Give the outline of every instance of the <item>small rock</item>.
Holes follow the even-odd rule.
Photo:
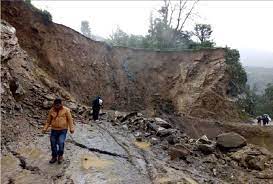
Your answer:
[[[154,145],[159,143],[159,140],[157,138],[153,137],[152,137],[150,141],[152,145],[153,144]]]
[[[169,151],[170,159],[173,160],[177,158],[186,159],[186,158],[190,153],[189,149],[185,147],[185,146],[181,144],[178,144],[174,146],[169,148]]]
[[[142,116],[144,115],[138,112],[136,116],[140,117],[144,117]]]
[[[47,101],[47,100],[43,102],[42,107],[45,109],[50,109],[52,105],[53,102]]]
[[[23,109],[21,105],[19,104],[15,104],[14,110],[15,109],[17,111],[18,111],[22,113],[23,111]]]
[[[217,174],[215,167],[214,169],[213,167],[212,171],[214,176],[218,175]]]
[[[55,97],[53,95],[47,94],[44,96],[47,100],[54,101],[55,99]]]
[[[31,116],[35,119],[40,119],[40,116],[36,115]]]
[[[216,145],[214,144],[198,144],[198,151],[199,149],[202,153],[206,154],[210,154],[214,152],[216,147]]]
[[[40,84],[36,83],[33,85],[38,88],[42,88],[42,86]]]
[[[129,130],[128,126],[125,124],[126,125],[122,125],[122,128],[125,130]]]
[[[179,141],[174,135],[170,135],[165,139],[167,140],[169,144],[173,145],[179,142]]]
[[[176,131],[172,129],[166,129],[162,127],[159,127],[157,132],[156,135],[160,137],[165,137],[170,135],[174,133]]]
[[[154,123],[150,122],[147,123],[147,128],[156,132],[158,132],[159,128],[159,126]]]
[[[202,137],[197,140],[197,142],[199,142],[203,144],[209,144],[212,142],[206,137],[208,136],[204,135]]]
[[[246,163],[248,168],[250,169],[257,170],[261,171],[265,169],[265,165],[266,159],[264,156],[256,156],[248,155],[245,160]]]
[[[246,139],[240,135],[236,133],[232,132],[228,133],[224,133],[217,136],[216,140],[217,144],[219,147],[228,149],[235,148],[239,148],[244,146],[248,143],[246,143]]]
[[[138,132],[136,132],[135,136],[137,141],[142,141],[142,133]]]
[[[145,131],[144,136],[147,137],[151,136],[151,133],[150,132],[146,132]]]
[[[172,128],[172,125],[166,121],[160,118],[155,118],[155,122],[158,126],[168,129],[168,128]]]
[[[67,105],[67,107],[71,109],[73,111],[77,111],[78,113],[78,105],[74,102],[68,102]]]

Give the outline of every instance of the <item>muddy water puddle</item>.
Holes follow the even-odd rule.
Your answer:
[[[144,150],[148,150],[150,148],[151,144],[148,142],[135,141],[134,144],[140,149]]]
[[[269,151],[273,153],[273,137],[262,137],[264,136],[256,137],[258,136],[254,137],[256,136],[249,138],[248,137],[247,141],[252,144],[264,147],[268,149]]]
[[[82,166],[84,169],[88,169],[92,167],[93,168],[99,169],[103,169],[110,166],[114,164],[114,162],[110,160],[105,159],[101,159],[93,155],[83,155],[81,158],[81,162]]]

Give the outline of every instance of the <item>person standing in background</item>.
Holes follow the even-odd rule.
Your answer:
[[[93,115],[93,119],[94,121],[98,121],[99,117],[99,114],[100,110],[103,106],[103,102],[100,96],[98,96],[93,100],[92,105]]]

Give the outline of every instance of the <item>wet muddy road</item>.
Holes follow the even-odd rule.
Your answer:
[[[27,145],[23,143],[11,145],[8,146],[9,154],[1,157],[2,165],[2,172],[1,183],[6,184],[14,183],[23,184],[52,184],[50,183],[59,184],[101,184],[105,183],[110,184],[116,184],[139,183],[143,184],[150,183],[163,183],[170,180],[170,178],[185,182],[183,183],[196,183],[192,179],[180,171],[178,173],[174,169],[168,168],[159,160],[157,160],[151,151],[149,143],[141,142],[135,142],[134,136],[128,132],[115,129],[109,122],[103,122],[99,124],[77,124],[75,134],[68,134],[65,147],[65,161],[61,164],[49,164],[50,154],[50,149],[49,134],[41,134],[34,138],[32,143]],[[168,177],[159,171],[161,170],[165,173],[169,173]]]

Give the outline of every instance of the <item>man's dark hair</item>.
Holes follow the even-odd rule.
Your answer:
[[[62,99],[59,97],[58,97],[54,100],[54,104],[61,104],[62,103]]]

